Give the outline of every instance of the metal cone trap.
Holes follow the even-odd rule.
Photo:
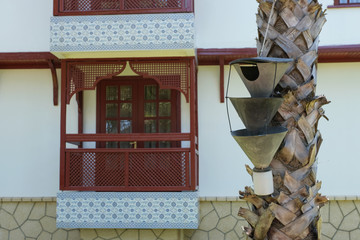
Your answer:
[[[267,168],[270,164],[275,154],[287,132],[287,129],[283,127],[268,127],[265,132],[251,132],[246,129],[239,130],[230,132],[233,137],[245,153],[256,168],[261,169]]]
[[[261,57],[253,58],[238,59],[230,63],[230,65],[233,65],[243,81],[251,96],[252,97],[269,97],[278,83],[289,67],[292,61],[294,59]]]
[[[276,113],[281,104],[282,104],[283,100],[282,98],[229,98],[242,121],[246,127],[249,131],[253,131],[261,129],[266,127],[270,122]]]

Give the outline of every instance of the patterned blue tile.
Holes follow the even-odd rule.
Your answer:
[[[100,51],[123,50],[144,50],[167,49],[194,49],[194,13],[181,13],[179,14],[153,14],[131,15],[119,15],[55,17],[51,17],[50,38],[50,50],[58,52],[77,51]]]
[[[57,196],[57,227],[60,228],[164,228],[187,229],[196,229],[198,226],[199,205],[197,192],[128,192],[124,193],[116,192],[60,192]]]

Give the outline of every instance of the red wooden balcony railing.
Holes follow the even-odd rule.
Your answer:
[[[81,148],[77,149],[67,148],[65,151],[65,167],[62,172],[62,176],[64,184],[62,190],[93,191],[180,191],[193,190],[196,188],[198,176],[197,177],[198,157],[195,149],[187,148],[148,148],[126,149],[100,148],[91,148],[93,149]],[[164,133],[146,134],[137,133],[133,134],[66,134],[66,142],[70,142],[75,144],[83,142],[126,141],[190,141],[192,135],[188,133]]]
[[[189,12],[193,12],[193,0],[54,0],[54,15],[92,15],[115,14],[134,14],[157,13],[172,13]]]

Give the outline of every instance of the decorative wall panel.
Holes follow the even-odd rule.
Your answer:
[[[57,198],[57,228],[64,228],[146,228],[153,229],[160,228],[164,229],[168,228],[177,229],[196,229],[198,226],[198,196],[197,192],[173,192],[169,193],[163,192],[128,192],[124,193],[114,192],[59,192]]]
[[[88,51],[106,51],[137,50],[194,49],[194,13],[180,13],[178,14],[157,14],[123,15],[81,16],[51,17],[50,38],[50,51],[55,52]]]

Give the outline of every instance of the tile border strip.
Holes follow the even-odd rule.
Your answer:
[[[0,202],[55,202],[57,199],[57,197],[0,197]],[[228,196],[222,197],[210,196],[207,196],[203,197],[199,197],[199,201],[217,201],[221,202],[222,201],[234,202],[238,201],[240,202],[245,201],[236,196]],[[339,200],[339,201],[343,200],[347,200],[351,201],[356,200],[354,201],[360,200],[360,196],[356,195],[345,195],[343,196],[328,196],[326,197],[330,200]]]
[[[0,197],[0,202],[56,202],[57,197]]]

